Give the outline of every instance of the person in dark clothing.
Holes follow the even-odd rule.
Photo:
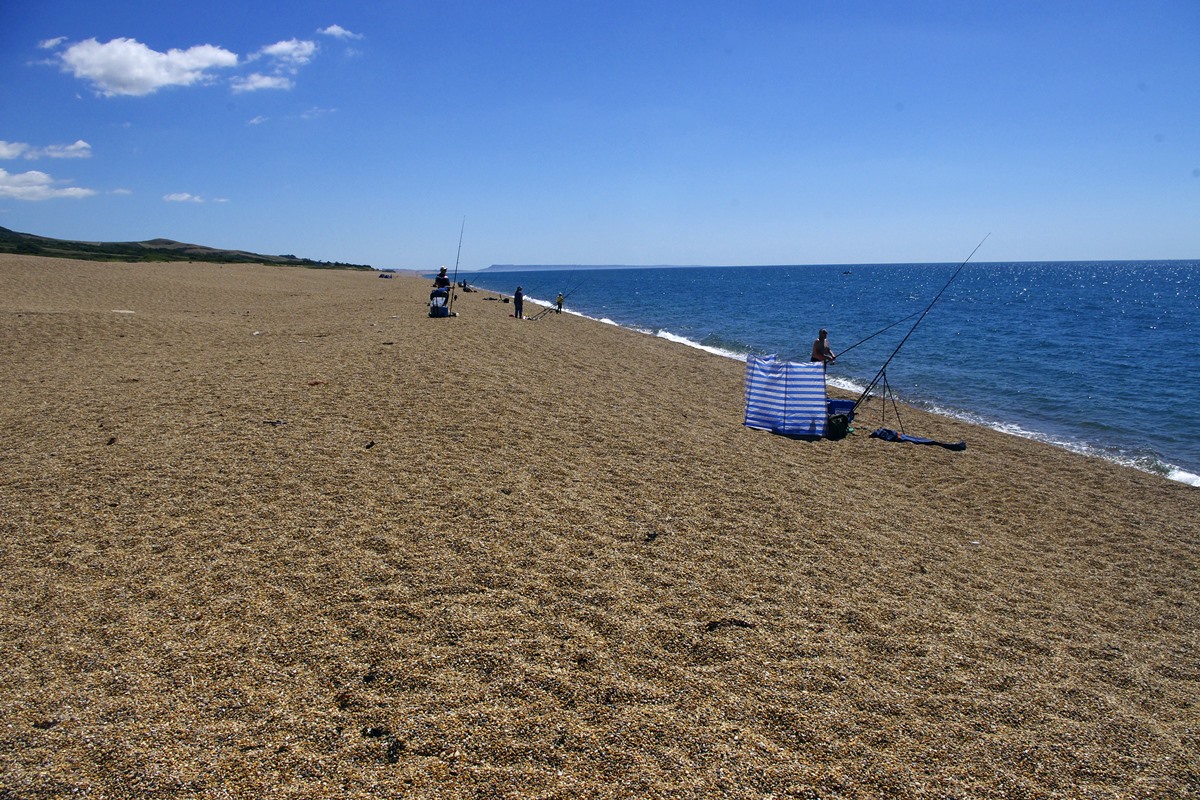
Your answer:
[[[518,319],[523,319],[523,303],[524,295],[522,287],[518,286],[513,296],[514,310],[514,316]]]

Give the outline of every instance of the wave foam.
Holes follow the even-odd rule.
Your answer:
[[[1200,476],[1151,456],[1132,457],[1091,444],[1057,437],[1043,432],[1026,429],[1016,423],[992,419],[976,413],[940,406],[934,403],[922,403],[902,400],[905,404],[932,413],[960,420],[1007,434],[1046,444],[1090,457],[1097,457],[1124,466],[1159,475],[1171,480],[1200,488]],[[661,329],[653,330],[624,325],[606,317],[598,318],[564,309],[564,313],[571,313],[584,318],[659,338],[718,356],[745,362],[748,353],[710,346]],[[833,376],[826,379],[829,385],[854,394],[860,394],[866,389],[866,384],[841,376]],[[547,302],[526,298],[538,305],[551,305]]]
[[[652,334],[658,337],[669,341],[681,344],[719,356],[744,361],[746,360],[746,354],[703,344],[687,338],[673,334],[667,331],[659,330]]]
[[[1097,457],[1124,466],[1159,475],[1180,483],[1200,487],[1200,476],[1151,456],[1131,457],[1091,444],[1053,436],[1046,433],[1027,429],[1016,423],[992,419],[979,414],[946,407],[931,403],[914,403],[910,401],[900,401],[928,412],[960,420],[1007,434],[1046,444],[1090,457]],[[720,356],[745,361],[747,354],[704,345],[693,340],[663,330],[653,331],[631,329]],[[845,377],[834,376],[827,378],[827,384],[854,394],[861,394],[866,388],[865,384]]]

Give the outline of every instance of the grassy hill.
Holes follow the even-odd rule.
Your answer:
[[[0,253],[5,253],[104,261],[198,261],[220,263],[255,263],[300,266],[314,268],[373,269],[369,266],[337,262],[316,261],[289,255],[266,255],[237,250],[225,250],[160,238],[137,242],[90,242],[63,240],[16,232],[0,226]]]

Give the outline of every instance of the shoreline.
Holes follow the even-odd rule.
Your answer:
[[[1081,456],[1098,458],[1120,466],[1133,469],[1192,487],[1200,487],[1200,475],[1156,456],[1151,463],[1144,463],[1149,459],[1124,456],[1111,453],[1107,448],[1090,442],[1073,440],[1040,431],[1026,429],[1021,424],[988,418],[985,414],[967,410],[954,410],[925,404],[917,405],[905,400],[900,401],[905,407],[953,419],[1000,433],[1055,447]],[[720,357],[745,363],[746,354],[702,344],[686,337],[667,331],[624,325],[608,318],[590,316],[581,312],[564,309],[564,313],[570,313],[585,319],[676,343]],[[855,396],[860,395],[865,386],[854,380],[834,376],[828,379],[828,386]],[[554,306],[552,302],[526,296],[526,301],[543,308]],[[479,291],[495,292],[488,288]]]
[[[485,292],[458,294],[453,319],[428,318],[428,280],[278,267],[116,264],[0,256],[0,632],[0,795],[41,796],[331,797],[965,796],[1178,797],[1200,792],[1200,566],[1200,498],[1191,486],[914,409],[904,419],[924,436],[970,444],[962,453],[868,439],[799,442],[743,427],[743,365],[568,313],[527,325]]]

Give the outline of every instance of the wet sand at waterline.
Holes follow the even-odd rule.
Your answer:
[[[520,323],[492,293],[459,293],[453,319],[427,318],[428,281],[416,277],[244,265],[95,263],[0,255],[0,797],[413,798],[468,797],[1174,798],[1200,795],[1200,492],[1194,487],[941,417],[905,410],[908,432],[969,445],[965,453],[868,439],[880,409],[860,408],[855,433],[843,441],[799,442],[743,428],[743,364],[566,313]]]

